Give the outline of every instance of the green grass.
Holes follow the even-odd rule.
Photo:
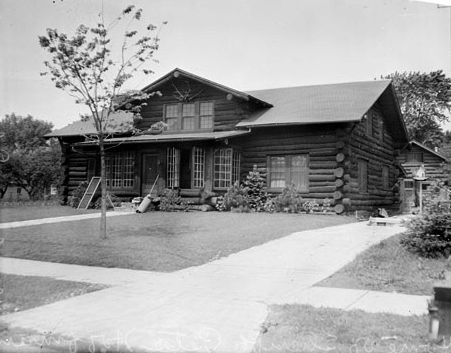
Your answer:
[[[81,214],[99,212],[99,210],[78,210],[74,208],[67,206],[44,206],[40,207],[34,206],[25,206],[21,207],[16,207],[8,208],[0,207],[0,223],[13,222],[18,221],[31,220],[43,218],[64,216],[77,215]]]
[[[445,258],[437,259],[429,259],[421,258],[416,255],[409,252],[399,244],[402,235],[397,235],[371,247],[357,256],[355,260],[344,267],[330,277],[318,283],[317,286],[363,289],[391,292],[395,291],[408,294],[425,295],[431,295],[434,282],[443,279],[445,271],[451,269],[451,262]]]
[[[0,296],[1,300],[0,311],[0,315],[24,310],[80,295],[101,289],[106,288],[106,286],[100,285],[58,280],[44,277],[26,276],[11,275],[2,273],[0,276],[0,286],[3,291]]]
[[[267,352],[265,353],[322,352],[346,353],[361,352],[383,353],[392,352],[413,352],[418,353],[425,352],[445,352],[444,348],[430,343],[427,338],[428,326],[428,316],[415,316],[407,317],[388,314],[372,314],[361,311],[345,311],[336,309],[316,308],[305,305],[273,305],[265,322],[262,326],[261,333],[254,347],[253,353]]]
[[[354,218],[332,215],[258,214],[207,212],[150,212],[150,213],[111,217],[108,221],[108,240],[101,240],[98,235],[99,219],[67,222],[2,230],[4,240],[0,255],[28,259],[75,264],[169,272],[204,263],[287,235],[294,232],[353,222]]]

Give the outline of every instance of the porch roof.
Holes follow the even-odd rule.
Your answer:
[[[126,137],[118,137],[106,139],[105,143],[109,144],[118,143],[124,144],[147,143],[175,142],[192,141],[219,140],[244,135],[250,133],[250,130],[236,130],[232,131],[201,132],[183,133],[164,133],[157,135],[138,135]],[[79,143],[76,145],[93,145],[97,142],[88,141]]]

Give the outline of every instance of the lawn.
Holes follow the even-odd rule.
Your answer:
[[[373,246],[357,256],[355,260],[344,267],[330,277],[318,283],[318,286],[375,290],[389,292],[395,291],[408,294],[425,295],[432,295],[433,284],[439,280],[444,279],[445,271],[451,270],[451,261],[444,258],[436,259],[430,259],[422,258],[407,251],[400,244],[401,235],[397,235]]]
[[[330,226],[353,222],[355,218],[331,215],[270,214],[248,213],[192,212],[151,212],[143,214],[133,214],[108,218],[108,240],[102,240],[98,238],[99,219],[93,219],[2,230],[4,241],[1,251],[2,256],[75,264],[169,272],[204,263],[287,235],[293,232]]]
[[[0,315],[24,310],[43,305],[75,296],[106,288],[106,286],[100,285],[58,280],[43,277],[11,275],[0,273],[0,287],[3,290],[0,296],[1,300],[0,309]]]
[[[253,353],[314,352],[354,353],[361,352],[383,353],[392,352],[412,352],[419,353],[449,351],[443,347],[429,342],[427,337],[428,327],[428,316],[415,316],[407,317],[388,314],[372,314],[361,311],[345,311],[337,309],[321,308],[315,308],[305,305],[272,305],[269,309],[269,314],[265,322],[262,326],[260,335],[254,347]]]
[[[67,206],[45,206],[41,207],[31,206],[25,206],[20,207],[16,207],[10,208],[0,207],[0,223],[30,220],[38,219],[43,218],[64,216],[77,215],[87,213],[99,212],[99,210],[95,210],[91,209],[87,210],[78,210],[74,208]]]

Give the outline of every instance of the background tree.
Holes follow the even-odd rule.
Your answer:
[[[39,42],[42,48],[48,52],[51,60],[44,62],[46,70],[42,75],[49,74],[56,87],[66,92],[74,98],[76,103],[84,105],[88,107],[90,114],[82,116],[82,119],[93,123],[96,133],[88,137],[96,142],[99,146],[101,165],[101,197],[102,201],[100,227],[100,238],[106,238],[106,198],[105,169],[105,154],[104,141],[112,134],[119,131],[123,132],[133,130],[133,120],[118,122],[114,118],[115,113],[125,110],[132,113],[135,119],[140,117],[139,112],[141,107],[150,96],[140,91],[126,91],[123,85],[138,72],[147,75],[153,73],[149,66],[156,61],[152,58],[157,50],[159,41],[157,27],[152,24],[141,24],[142,9],[137,9],[132,5],[124,9],[120,15],[109,24],[105,25],[102,12],[99,21],[95,26],[89,27],[83,24],[78,27],[73,36],[69,36],[54,29],[47,29],[46,35],[39,37]],[[113,34],[113,29],[118,27],[122,23],[120,34]],[[138,37],[138,31],[145,31],[144,35]],[[113,38],[121,38],[121,41],[114,43]]]
[[[439,70],[428,73],[414,72],[397,72],[388,75],[382,78],[392,79],[410,138],[431,147],[439,146],[443,136],[443,131],[440,124],[449,121],[451,110],[451,78],[446,77],[443,71]]]
[[[42,120],[35,119],[30,115],[23,117],[13,113],[4,117],[0,122],[0,130],[3,134],[2,143],[2,148],[9,152],[9,160],[0,164],[0,196],[3,197],[9,184],[13,183],[18,185],[27,191],[30,197],[34,199],[41,198],[51,185],[58,185],[60,181],[60,166],[61,150],[58,142],[52,140],[48,141],[43,136],[52,131],[53,124]]]

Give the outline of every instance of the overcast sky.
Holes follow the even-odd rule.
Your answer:
[[[159,0],[133,1],[103,0],[105,16],[113,19],[130,2],[143,9],[146,22],[158,23],[168,21],[161,34],[161,46],[157,57],[161,63],[154,66],[155,75],[151,77],[136,77],[131,88],[140,88],[177,67],[239,90],[244,90],[352,81],[370,80],[395,71],[429,71],[441,69],[451,76],[451,8],[438,8],[437,5],[406,0]],[[39,46],[37,37],[49,27],[70,33],[81,23],[94,24],[102,7],[102,0],[0,0],[0,116],[13,112],[22,115],[30,114],[37,118],[50,121],[58,128],[78,119],[82,107],[74,104],[72,98],[54,87],[48,77],[40,77],[46,55]]]

